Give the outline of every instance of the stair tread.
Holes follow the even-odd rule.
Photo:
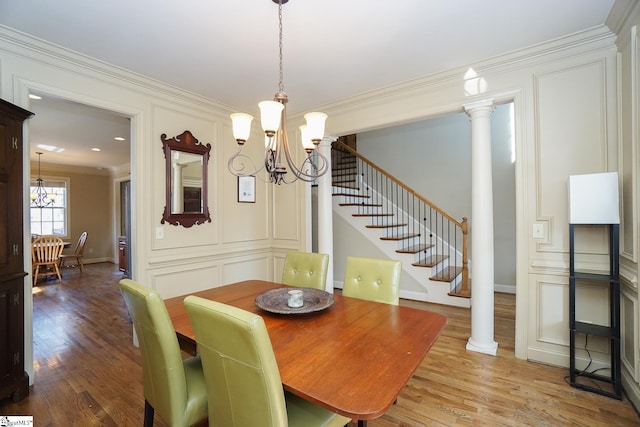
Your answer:
[[[352,216],[357,217],[390,217],[395,215],[396,214],[388,213],[355,213],[357,214],[352,214]]]
[[[382,237],[379,239],[384,240],[401,240],[408,239],[416,237],[418,237],[421,235],[418,233],[406,233],[408,234],[403,234],[391,236]]]
[[[408,225],[406,224],[370,224],[365,226],[366,228],[377,229],[391,228],[404,227]]]
[[[348,206],[367,207],[382,207],[382,204],[367,203],[361,202],[363,203],[340,203],[337,205],[342,206]]]
[[[432,267],[445,260],[449,257],[445,255],[433,255],[428,257],[419,259],[419,260],[411,264],[414,266],[419,267]]]
[[[370,198],[370,196],[366,195],[359,194],[341,193],[334,193],[331,195],[336,196],[342,196],[358,198]]]
[[[454,266],[449,267],[445,268],[429,278],[432,280],[437,281],[450,282],[456,278],[462,271],[462,267]]]
[[[434,244],[416,244],[418,245],[413,245],[405,248],[397,249],[396,252],[399,253],[410,253],[414,254],[423,251],[427,250],[434,246]]]

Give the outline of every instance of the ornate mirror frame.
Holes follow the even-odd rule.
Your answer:
[[[168,223],[176,226],[181,225],[188,228],[196,224],[200,224],[211,221],[208,205],[208,162],[211,148],[210,144],[204,144],[197,140],[189,130],[185,130],[182,134],[168,140],[166,134],[161,134],[161,140],[163,144],[163,150],[166,162],[166,178],[165,182],[166,194],[166,202],[161,222],[161,224]],[[172,208],[174,200],[173,188],[176,183],[173,179],[174,177],[174,165],[173,158],[181,153],[202,157],[202,178],[200,192],[200,210],[191,212],[175,212]],[[184,193],[180,198],[184,204]]]

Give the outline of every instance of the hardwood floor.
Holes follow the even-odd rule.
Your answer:
[[[408,301],[400,303],[419,308],[440,312],[448,316],[448,325],[398,399],[384,416],[367,424],[372,427],[398,426],[640,426],[640,419],[626,398],[620,401],[570,387],[565,380],[567,369],[514,359],[514,295],[496,294],[495,335],[500,347],[496,357],[466,351],[465,346],[470,333],[470,310]],[[141,426],[143,421],[142,372],[139,352],[132,344],[132,328],[117,283],[123,275],[111,264],[88,264],[83,274],[76,270],[65,270],[63,284],[53,279],[34,288],[34,359],[35,383],[28,398],[16,404],[8,400],[0,401],[0,415],[33,415],[35,426]],[[166,426],[157,416],[155,426]]]

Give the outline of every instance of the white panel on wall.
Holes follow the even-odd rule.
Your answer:
[[[591,323],[605,326],[609,326],[609,288],[600,284],[580,284],[576,286],[576,321],[587,323]]]
[[[638,117],[634,117],[633,113],[638,103],[638,85],[634,81],[638,69],[637,60],[637,41],[633,30],[631,36],[619,56],[619,66],[618,73],[619,81],[618,102],[620,106],[618,119],[620,124],[620,161],[622,210],[621,243],[621,255],[637,261],[636,244],[637,235],[634,230],[634,224],[637,219],[637,197],[634,191],[634,184],[637,174],[638,157],[634,157],[637,141],[637,136],[634,132],[638,125],[637,123]]]
[[[284,269],[285,257],[286,256],[274,256],[273,262],[274,266],[274,281],[280,282],[282,279],[282,274]]]
[[[298,185],[310,185],[312,184],[299,182],[294,184],[275,186],[274,191],[273,216],[274,220],[273,233],[273,239],[293,241],[297,243],[301,238],[301,232],[304,219],[301,202],[298,197],[300,193]]]
[[[233,137],[230,119],[221,124],[221,132],[222,158],[220,164],[220,177],[221,185],[219,189],[221,203],[220,210],[220,228],[222,243],[251,242],[269,239],[269,199],[270,195],[268,187],[273,184],[264,183],[266,178],[264,171],[255,179],[255,203],[244,203],[238,202],[238,178],[228,170],[227,161],[239,148]],[[247,171],[257,166],[261,166],[264,158],[264,134],[255,127],[254,131],[243,148],[243,153],[251,159],[242,159]],[[251,161],[257,163],[251,165]]]
[[[155,270],[153,274],[154,289],[165,299],[177,296],[193,293],[201,290],[219,286],[221,285],[218,279],[218,266],[207,266],[201,268],[177,271],[165,272]]]
[[[607,170],[607,148],[605,118],[606,111],[604,62],[598,61],[539,75],[535,78],[535,88],[537,93],[536,118],[537,139],[536,160],[538,174],[536,191],[538,201],[535,220],[556,219],[555,223],[550,220],[549,245],[537,249],[546,251],[563,252],[568,251],[568,235],[566,226],[568,215],[567,180],[569,175],[603,172]]]
[[[234,283],[240,281],[257,279],[258,280],[270,280],[271,276],[269,270],[270,257],[266,256],[260,256],[260,257],[241,260],[225,263],[222,268],[222,279],[224,284]]]
[[[566,309],[568,305],[568,288],[565,284],[545,282],[538,282],[539,290],[539,300],[545,303],[538,306],[538,340],[554,344],[568,344],[569,340],[568,319],[568,313]]]
[[[637,333],[634,325],[637,325],[638,318],[637,301],[637,295],[632,295],[626,292],[622,292],[621,297],[621,360],[625,367],[637,382],[639,377],[637,362],[637,354],[639,350],[637,343]]]

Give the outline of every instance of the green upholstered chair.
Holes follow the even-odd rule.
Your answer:
[[[195,336],[199,353],[202,359],[208,395],[212,397],[209,402],[209,419],[214,421],[212,425],[226,427],[241,427],[298,426],[302,427],[325,426],[344,426],[351,420],[284,391],[272,346],[263,318],[253,313],[228,305],[194,296],[187,296],[184,302]]]
[[[329,262],[329,254],[324,254],[292,251],[287,253],[282,278],[282,283],[293,286],[313,288],[325,290],[326,286],[327,271]]]
[[[122,293],[132,319],[139,342],[142,357],[145,406],[144,426],[149,427],[153,425],[154,412],[157,412],[164,421],[171,426],[192,426],[208,417],[206,388],[200,357],[191,357],[183,361],[176,334],[163,301],[155,291],[129,279],[124,279],[119,282]]]
[[[399,301],[399,293],[401,274],[401,263],[399,260],[366,258],[354,257],[347,257],[345,273],[345,277],[343,285],[343,296],[352,297],[391,304],[398,305]]]

